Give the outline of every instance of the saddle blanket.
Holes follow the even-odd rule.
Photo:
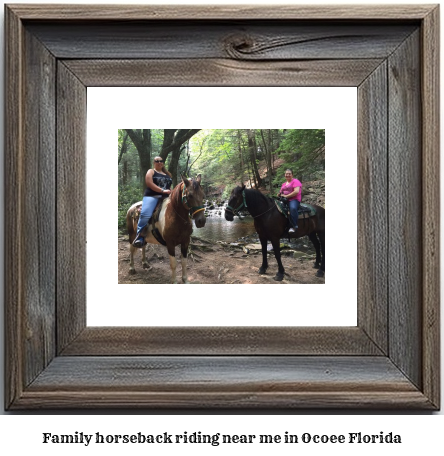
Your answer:
[[[316,211],[314,207],[311,205],[305,203],[301,203],[298,210],[298,219],[301,219],[311,217],[315,215],[316,215]],[[289,212],[289,206],[281,201],[275,200],[275,203],[278,209],[284,216],[288,218]]]

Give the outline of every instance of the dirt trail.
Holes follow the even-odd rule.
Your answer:
[[[313,269],[314,259],[314,252],[298,252],[288,249],[282,250],[282,260],[286,273],[283,282],[277,282],[273,279],[277,271],[277,265],[273,252],[269,252],[269,267],[266,274],[260,276],[257,272],[262,262],[262,256],[258,246],[249,244],[245,246],[205,242],[193,237],[188,263],[188,276],[190,283],[211,284],[308,284],[325,283],[325,279],[316,277],[316,269]],[[147,245],[147,257],[150,269],[142,269],[141,252],[136,252],[134,261],[136,274],[129,274],[129,245],[127,236],[118,236],[119,283],[124,284],[138,283],[143,284],[168,284],[171,280],[169,257],[165,247],[158,245]],[[178,282],[181,283],[181,272],[180,249],[176,248]]]

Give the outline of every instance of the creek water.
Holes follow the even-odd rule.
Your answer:
[[[193,231],[193,236],[204,240],[213,242],[222,241],[230,243],[234,242],[243,237],[251,235],[255,233],[255,231],[252,217],[248,216],[242,219],[236,216],[232,222],[225,220],[224,215],[220,216],[216,214],[213,214],[206,218],[206,223],[204,228],[198,229],[194,226]]]

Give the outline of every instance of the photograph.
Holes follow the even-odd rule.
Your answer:
[[[317,284],[325,282],[325,129],[118,129],[118,238],[119,284],[199,283],[204,284]]]

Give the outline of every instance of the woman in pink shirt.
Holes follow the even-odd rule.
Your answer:
[[[289,202],[290,210],[290,221],[294,228],[290,228],[289,232],[292,233],[296,232],[297,228],[298,218],[298,211],[299,205],[301,201],[302,190],[302,186],[301,182],[297,179],[293,178],[293,173],[291,169],[287,169],[285,172],[286,183],[282,184],[281,189],[278,196],[282,196],[286,198]]]

